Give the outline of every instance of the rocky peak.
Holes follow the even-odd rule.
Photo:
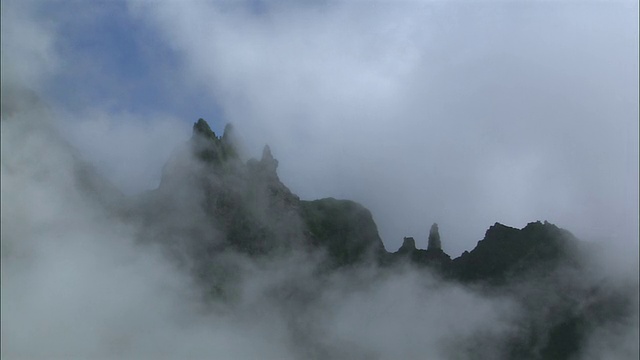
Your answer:
[[[460,257],[454,260],[454,269],[459,279],[466,281],[475,281],[480,280],[496,283],[505,282],[508,278],[535,269],[539,271],[545,271],[552,268],[561,262],[565,266],[579,264],[579,259],[572,255],[577,247],[576,243],[577,239],[569,232],[550,223],[537,221],[527,224],[522,230],[496,223],[487,230],[485,236],[472,251],[466,252]]]
[[[217,139],[215,132],[211,129],[209,125],[204,119],[200,118],[199,118],[197,122],[193,125],[193,132],[192,137],[196,137],[198,136],[203,137],[207,139]]]
[[[261,166],[266,170],[270,172],[275,172],[277,168],[278,164],[278,161],[274,158],[268,145],[265,145],[260,162]]]
[[[230,124],[226,124],[223,136],[219,138],[204,119],[200,118],[193,126],[193,133],[191,141],[194,151],[200,160],[217,165],[221,164],[230,159],[234,159],[238,158],[237,152],[235,148],[233,137],[233,126]]]
[[[416,246],[415,241],[413,237],[404,237],[402,246],[399,248],[398,252],[402,253],[406,253],[411,252],[416,250]]]
[[[490,239],[502,239],[511,236],[515,233],[519,231],[519,230],[502,224],[497,222],[494,225],[490,226],[485,233],[484,239],[480,242]]]
[[[238,143],[233,125],[229,123],[225,126],[221,140],[221,147],[224,154],[226,158],[238,158],[238,152],[236,147]]]
[[[230,136],[235,135],[235,128],[231,123],[227,123],[224,128],[223,133],[222,139],[228,138]]]
[[[431,226],[428,238],[428,245],[427,250],[441,250],[441,243],[438,226],[436,222]]]

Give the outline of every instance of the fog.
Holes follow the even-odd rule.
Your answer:
[[[638,63],[637,2],[540,4],[535,2],[469,4],[464,2],[272,2],[127,2],[128,15],[154,31],[179,54],[183,66],[178,73],[202,87],[223,110],[223,119],[213,119],[212,124],[234,123],[249,157],[268,142],[280,163],[279,176],[301,198],[338,197],[359,201],[371,210],[387,249],[395,252],[403,236],[414,236],[424,249],[430,223],[439,222],[445,251],[454,257],[473,246],[496,220],[520,228],[530,221],[546,219],[574,232],[579,237],[605,244],[586,274],[568,274],[549,283],[524,283],[503,293],[441,281],[436,274],[408,267],[386,271],[370,266],[319,278],[315,275],[321,254],[297,254],[258,261],[236,254],[227,254],[238,273],[231,301],[207,299],[187,264],[175,260],[157,237],[161,230],[118,215],[134,194],[156,187],[169,154],[188,139],[194,119],[177,119],[174,113],[114,111],[105,103],[91,103],[79,110],[55,101],[46,88],[74,53],[58,46],[57,31],[65,18],[47,17],[38,2],[2,1],[2,14],[1,231],[2,239],[2,359],[90,358],[355,359],[462,359],[502,357],[508,340],[524,331],[521,320],[539,316],[536,332],[545,333],[546,309],[534,310],[537,300],[559,305],[568,300],[551,295],[603,282],[610,293],[629,292],[637,310],[638,266]],[[626,319],[594,328],[581,352],[580,359],[634,359],[638,357],[638,310]],[[194,214],[184,214],[175,223],[192,223]],[[86,9],[86,5],[64,2],[55,6]],[[199,196],[186,188],[180,196]]]

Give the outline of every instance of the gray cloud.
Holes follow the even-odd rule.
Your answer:
[[[186,5],[167,2],[148,6],[142,2],[131,1],[134,13],[160,30],[187,61],[189,75],[204,82],[224,109],[226,120],[236,123],[255,154],[263,142],[270,143],[281,163],[281,177],[304,198],[331,196],[354,198],[372,209],[388,249],[396,249],[403,234],[425,239],[428,225],[433,221],[441,222],[446,250],[455,255],[473,246],[488,224],[499,221],[519,227],[534,219],[547,219],[573,230],[583,238],[622,242],[630,245],[637,240],[638,125],[637,98],[637,4],[624,2],[610,3],[537,2],[468,4],[463,2],[337,2],[289,7],[276,2],[257,15],[244,3],[229,4],[193,2]]]

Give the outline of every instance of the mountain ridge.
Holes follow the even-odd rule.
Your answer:
[[[603,290],[603,285],[569,281],[556,274],[585,274],[589,268],[584,261],[587,246],[569,232],[546,221],[530,222],[520,230],[495,222],[473,248],[452,259],[441,247],[448,239],[441,239],[437,223],[430,227],[427,249],[418,249],[412,237],[405,237],[402,246],[394,252],[386,250],[370,211],[357,202],[332,198],[302,200],[281,181],[277,173],[278,163],[267,144],[259,161],[253,158],[243,161],[239,157],[232,126],[227,125],[222,136],[217,136],[202,118],[193,125],[193,134],[188,143],[176,150],[165,166],[159,187],[132,201],[126,216],[147,225],[146,234],[156,232],[168,253],[186,264],[210,301],[231,301],[239,297],[237,285],[243,280],[237,258],[245,258],[258,263],[289,258],[296,253],[318,265],[312,272],[320,285],[335,274],[347,274],[363,268],[376,268],[380,275],[406,267],[491,294],[513,292],[529,315],[523,319],[525,330],[506,339],[506,359],[570,359],[578,354],[589,329],[624,318],[635,300],[622,289]],[[287,295],[280,300],[289,306],[308,306],[322,289],[304,282],[283,285],[278,292]],[[538,308],[542,304],[528,302],[521,284],[528,284],[551,293],[575,287],[567,298],[541,298],[543,306],[554,310],[542,313]],[[590,307],[575,309],[577,298],[592,298]],[[606,309],[615,303],[622,310],[612,315]]]
[[[293,193],[279,178],[277,173],[278,161],[273,156],[269,146],[265,145],[260,161],[251,157],[244,163],[238,155],[233,125],[226,125],[223,135],[217,136],[203,118],[193,124],[193,135],[185,146],[176,150],[163,170],[160,186],[150,193],[164,194],[181,193],[186,186],[206,199],[201,205],[215,228],[222,229],[225,236],[223,248],[230,247],[247,254],[265,254],[280,247],[324,248],[335,266],[346,266],[368,259],[384,266],[406,259],[418,266],[435,266],[448,276],[471,282],[484,277],[495,279],[505,276],[513,265],[511,260],[473,275],[482,258],[491,254],[496,255],[495,259],[534,257],[549,259],[563,251],[565,246],[548,239],[556,237],[564,244],[578,241],[571,233],[545,221],[531,222],[522,229],[516,229],[497,223],[490,227],[475,248],[453,259],[443,251],[439,234],[437,223],[431,226],[427,250],[416,248],[414,240],[394,252],[386,250],[370,211],[356,202],[331,198],[303,200]],[[549,247],[539,247],[534,244],[546,240]]]

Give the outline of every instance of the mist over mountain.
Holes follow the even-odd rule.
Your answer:
[[[599,258],[603,245],[579,241],[568,231],[546,222],[535,221],[520,230],[497,223],[491,226],[475,248],[453,259],[441,249],[448,239],[440,237],[438,224],[431,225],[427,249],[418,248],[414,239],[407,236],[399,249],[385,249],[371,212],[354,201],[333,199],[301,200],[280,181],[277,171],[279,163],[266,145],[260,159],[244,160],[232,125],[219,137],[202,118],[195,123],[191,140],[174,150],[164,168],[159,188],[129,197],[110,185],[46,124],[3,116],[2,196],[3,358],[49,358],[68,354],[88,358],[174,358],[179,357],[351,359],[435,358],[448,359],[548,359],[635,358],[638,354],[638,278],[613,272]],[[48,163],[28,161],[31,156],[46,156]],[[73,283],[60,283],[69,272],[75,273]],[[46,288],[36,288],[30,279],[39,278]],[[161,343],[170,338],[171,350]],[[48,332],[59,325],[65,330]]]
[[[0,123],[0,358],[5,359],[380,359],[468,360],[473,359],[637,359],[640,355],[638,221],[638,2],[510,1],[305,1],[261,0],[213,1],[95,1],[2,0]]]

